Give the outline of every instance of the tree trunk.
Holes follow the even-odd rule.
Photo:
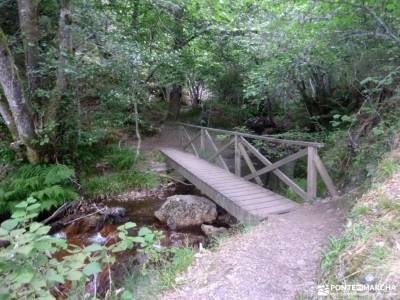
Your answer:
[[[1,94],[0,97],[0,114],[4,121],[7,127],[10,132],[13,139],[15,141],[19,140],[17,129],[13,118],[7,102],[3,98]]]
[[[7,43],[6,37],[0,28],[0,83],[2,87],[8,103],[9,110],[11,113],[21,142],[26,148],[26,156],[30,163],[38,163],[40,159],[38,152],[33,144],[33,140],[37,138],[34,128],[33,114],[27,101],[23,93],[22,87],[18,72],[13,60],[12,56]]]
[[[181,102],[182,94],[182,85],[174,84],[172,87],[170,94],[169,107],[169,115],[170,119],[176,119],[179,117],[180,111]]]
[[[170,96],[169,109],[169,116],[171,119],[175,119],[179,116],[180,112],[181,105],[182,91],[183,88],[181,83],[175,83],[172,88]],[[174,51],[180,52],[184,46],[183,33],[183,23],[182,25],[184,10],[183,8],[178,8],[174,13],[175,26],[174,41]],[[178,78],[178,80],[182,80],[184,74],[180,74],[182,78]]]
[[[54,95],[50,101],[48,110],[47,115],[47,122],[53,122],[57,123],[57,115],[61,101],[67,92],[68,84],[67,78],[65,70],[68,64],[68,57],[72,51],[72,46],[70,26],[71,20],[71,14],[69,6],[70,0],[60,0],[59,3],[60,7],[59,22],[59,53],[57,75],[56,82],[56,86],[55,90]]]
[[[19,21],[23,40],[25,55],[25,61],[27,78],[29,90],[30,95],[32,96],[38,86],[39,79],[38,74],[38,64],[39,50],[38,46],[39,34],[37,23],[37,12],[38,0],[18,0]]]

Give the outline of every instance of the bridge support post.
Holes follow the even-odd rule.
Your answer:
[[[317,170],[315,164],[315,159],[317,156],[317,151],[316,147],[308,146],[308,155],[307,176],[307,200],[309,201],[314,201],[317,195]]]
[[[235,174],[240,177],[241,177],[241,156],[239,146],[239,137],[236,133],[234,136],[235,154]]]
[[[202,129],[201,128],[200,143],[200,147],[201,155],[204,156],[205,154],[205,133],[204,131],[206,130]]]

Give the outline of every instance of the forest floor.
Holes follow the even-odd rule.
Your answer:
[[[185,273],[180,275],[177,279],[178,288],[163,295],[163,299],[230,299],[295,299],[307,295],[315,295],[323,249],[328,244],[330,236],[335,236],[341,233],[345,219],[346,210],[342,201],[327,198],[312,205],[304,204],[294,211],[286,214],[272,216],[260,224],[241,233],[222,240],[215,251],[203,251],[196,256],[196,262]],[[164,125],[162,132],[154,136],[143,140],[142,149],[148,151],[167,146],[173,147],[179,145],[178,130],[171,125]]]

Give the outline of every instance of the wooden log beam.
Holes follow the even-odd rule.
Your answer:
[[[244,158],[245,161],[251,172],[251,175],[253,175],[253,177],[260,186],[263,186],[263,183],[261,179],[258,175],[255,175],[256,171],[256,170],[251,160],[244,147],[240,142],[238,145],[238,146],[241,153]]]
[[[250,174],[244,177],[244,179],[248,180],[252,179],[256,176],[258,176],[272,171],[286,164],[301,158],[304,156],[306,156],[308,152],[307,149],[303,149],[299,151],[276,162],[272,163],[272,164],[261,169],[257,171],[253,174]]]
[[[240,177],[241,177],[241,157],[239,147],[238,148],[239,142],[239,136],[235,134],[234,138],[235,146],[235,174]]]
[[[315,165],[315,158],[317,154],[317,152],[316,148],[309,146],[308,149],[308,154],[307,175],[307,199],[308,201],[312,201],[316,198],[317,194],[317,171]]]
[[[193,128],[201,129],[205,129],[209,131],[225,134],[230,135],[237,135],[242,137],[251,138],[262,140],[274,143],[281,144],[293,145],[302,146],[306,146],[304,147],[311,146],[317,148],[321,148],[324,146],[322,143],[312,142],[303,141],[291,140],[277,138],[269,136],[263,136],[245,133],[231,131],[220,129],[204,127],[201,126],[184,123],[179,123],[180,125]]]
[[[332,197],[336,197],[339,195],[337,190],[330,176],[329,175],[327,170],[325,166],[320,158],[318,154],[314,157],[315,167],[316,165],[316,167],[329,192]]]
[[[208,139],[210,142],[210,144],[213,149],[217,154],[218,150],[218,149],[211,136],[208,131],[209,130],[205,130],[205,135]],[[226,163],[221,154],[218,154],[217,156],[219,161],[224,169],[228,171],[229,173],[229,168]]]
[[[194,153],[198,158],[199,156],[199,154],[196,148],[192,142],[190,144]],[[191,137],[185,128],[183,126],[183,130],[186,136],[189,140],[189,141],[193,139]]]
[[[207,160],[212,161],[219,155],[233,144],[235,140],[233,139],[232,138],[229,142],[222,147]]]
[[[307,200],[307,193],[285,174],[281,171],[278,169],[276,169],[272,171],[274,175],[275,175],[287,185],[297,194],[302,198],[302,199]],[[252,145],[246,140],[242,137],[241,138],[242,143],[249,149],[250,153],[251,152],[263,163],[267,166],[272,165],[272,162],[270,161],[266,158]]]
[[[183,145],[183,149],[185,149],[197,139],[201,134],[200,132],[196,134],[194,134],[196,135],[191,138],[190,139],[187,143]],[[188,135],[187,135],[188,137],[190,136]]]

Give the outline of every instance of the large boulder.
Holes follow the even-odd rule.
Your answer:
[[[198,226],[204,223],[212,223],[217,217],[217,207],[213,202],[204,197],[189,195],[173,195],[175,196],[168,197],[167,200],[160,209],[155,212],[156,218],[167,224],[169,228],[174,229],[194,226]]]

